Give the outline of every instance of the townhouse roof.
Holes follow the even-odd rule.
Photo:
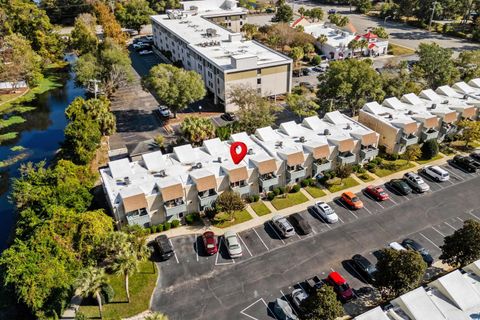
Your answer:
[[[401,100],[412,105],[414,108],[414,110],[422,110],[441,117],[443,121],[448,122],[454,122],[457,118],[457,112],[463,113],[466,109],[471,108],[465,101],[458,99],[447,99],[443,98],[434,91],[430,89],[428,89],[420,92],[419,96],[413,93],[406,94],[402,96]]]
[[[347,47],[349,42],[355,38],[355,34],[344,30],[342,30],[329,23],[323,23],[319,24],[312,24],[304,27],[304,32],[312,35],[316,39],[321,35],[325,35],[328,39],[326,43],[333,47]]]
[[[477,79],[473,79],[467,83],[463,82],[458,82],[453,85],[452,88],[453,89],[461,94],[467,95],[472,98],[475,99],[479,99],[480,101],[480,78],[475,78]]]
[[[456,82],[453,87],[446,85],[438,87],[436,90],[437,93],[446,99],[460,99],[464,101],[468,104],[476,107],[480,107],[480,89],[476,89],[468,85],[460,83],[458,87]],[[470,91],[472,89],[476,90],[469,93],[463,92],[462,90]]]
[[[391,320],[385,313],[382,309],[381,307],[376,307],[360,315],[355,317],[354,320]]]
[[[212,14],[222,14],[224,15],[241,13],[245,13],[248,11],[245,9],[237,6],[236,1],[230,0],[200,0],[198,1],[181,1],[180,3],[185,11],[193,11],[203,14],[201,15]]]

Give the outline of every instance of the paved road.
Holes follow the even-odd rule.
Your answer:
[[[171,319],[258,319],[273,319],[267,307],[277,298],[288,295],[295,287],[301,286],[304,279],[316,274],[324,277],[332,270],[339,271],[360,296],[361,288],[371,287],[361,277],[349,268],[348,260],[353,254],[362,253],[375,264],[374,252],[393,241],[400,241],[407,237],[413,238],[424,245],[437,260],[440,253],[439,247],[443,242],[443,237],[452,233],[468,219],[480,219],[480,199],[478,195],[480,183],[480,174],[468,174],[448,165],[444,165],[451,175],[451,181],[443,183],[429,182],[432,191],[422,194],[412,194],[406,197],[391,193],[391,200],[379,204],[360,194],[366,208],[356,211],[351,211],[338,202],[331,204],[341,219],[336,225],[327,225],[309,212],[301,213],[313,226],[313,234],[281,240],[269,223],[239,234],[244,250],[244,256],[234,261],[227,256],[223,242],[219,254],[208,257],[204,254],[199,236],[171,238],[177,256],[168,261],[159,263],[160,275],[151,306],[153,310],[165,312]],[[350,314],[357,313],[353,302],[344,306]],[[437,268],[430,268],[429,273],[439,272]]]

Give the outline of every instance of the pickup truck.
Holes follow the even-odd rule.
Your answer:
[[[324,285],[324,283],[322,279],[317,276],[314,276],[305,280],[307,293],[311,294]]]

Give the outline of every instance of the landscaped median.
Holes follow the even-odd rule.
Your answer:
[[[427,163],[441,159],[444,157],[442,154],[437,154],[437,155],[430,159],[421,159],[414,161],[417,163],[421,165],[427,164]]]
[[[258,216],[262,216],[271,213],[270,209],[267,207],[263,201],[257,201],[259,202],[251,203],[250,206],[255,212]]]
[[[402,159],[392,160],[388,160],[381,158],[377,158],[371,161],[367,166],[368,170],[370,171],[379,177],[385,177],[390,175],[396,172],[403,171],[415,167],[415,163]]]
[[[271,202],[271,203],[275,209],[280,210],[293,206],[303,203],[308,201],[308,199],[303,193],[299,192],[294,192],[296,193],[288,193],[275,197]]]
[[[233,214],[233,219],[230,219],[229,215],[225,213],[222,212],[215,215],[212,222],[213,226],[220,228],[227,228],[232,226],[252,219],[252,216],[244,209],[245,210],[235,211]]]
[[[315,186],[307,186],[306,188],[305,186],[305,191],[306,191],[314,198],[319,198],[325,196],[326,194],[323,190],[322,188]]]
[[[331,193],[333,193],[350,188],[359,185],[359,183],[352,177],[346,177],[348,178],[340,179],[342,178],[337,178],[331,179],[331,180],[327,188]],[[336,179],[338,180],[333,180]]]

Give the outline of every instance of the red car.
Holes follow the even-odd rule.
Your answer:
[[[217,243],[214,232],[210,231],[206,231],[202,236],[203,241],[207,254],[211,255],[216,254],[218,250]]]
[[[341,301],[345,302],[353,298],[353,291],[350,287],[346,281],[339,273],[334,271],[329,274],[326,280],[327,283],[332,286],[338,297]]]
[[[378,186],[369,185],[365,190],[365,192],[373,198],[378,201],[384,201],[389,199],[389,195],[384,191],[384,189]]]

